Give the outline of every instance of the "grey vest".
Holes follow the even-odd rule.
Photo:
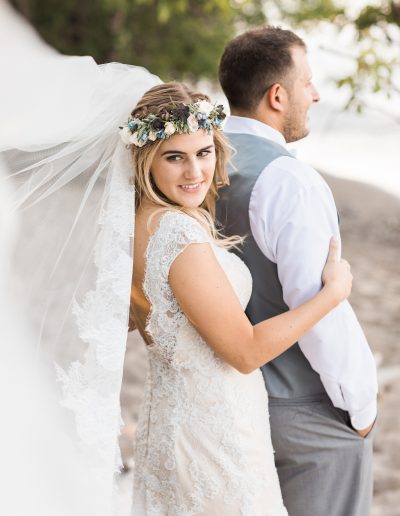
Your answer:
[[[220,190],[220,197],[217,203],[217,220],[222,226],[223,231],[227,236],[234,235],[247,236],[240,251],[234,250],[242,259],[250,269],[253,279],[253,289],[246,313],[253,325],[289,310],[283,299],[282,289],[277,272],[277,265],[268,259],[260,250],[251,233],[249,214],[249,203],[253,188],[259,175],[269,163],[281,156],[292,156],[282,146],[266,139],[246,134],[225,133],[237,151],[233,159],[234,169],[230,171],[230,185]],[[317,373],[313,370],[296,343],[284,353],[261,368],[269,395],[273,398],[308,398],[319,397],[325,390]]]

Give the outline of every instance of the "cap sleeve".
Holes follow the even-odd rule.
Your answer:
[[[196,220],[192,217],[184,213],[175,211],[167,211],[160,219],[159,224],[157,229],[150,238],[146,253],[146,271],[144,285],[145,292],[149,297],[151,302],[154,302],[154,288],[159,291],[160,282],[168,282],[169,271],[173,262],[186,248],[189,244],[210,242],[210,237],[204,227]]]

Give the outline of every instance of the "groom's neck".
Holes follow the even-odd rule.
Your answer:
[[[274,115],[269,116],[269,114],[264,112],[250,112],[237,109],[231,107],[231,115],[235,116],[248,118],[256,120],[269,126],[282,133],[283,135],[283,130],[282,125],[278,119]]]

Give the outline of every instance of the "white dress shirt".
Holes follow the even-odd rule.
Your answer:
[[[321,289],[321,274],[326,261],[330,238],[334,236],[340,239],[337,210],[330,188],[323,179],[314,169],[291,156],[281,156],[273,161],[262,171],[255,184],[250,198],[249,215],[251,228],[254,239],[265,256],[277,265],[279,278],[282,285],[284,301],[292,309],[304,302]],[[375,361],[360,325],[348,301],[343,301],[299,340],[299,346],[313,368],[319,375],[327,393],[335,406],[349,412],[354,429],[364,429],[375,420],[377,409],[377,378]],[[228,133],[250,134],[271,140],[287,148],[282,134],[266,124],[250,118],[229,116],[223,130]]]

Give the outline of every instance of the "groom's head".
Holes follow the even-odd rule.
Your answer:
[[[219,79],[223,90],[228,100],[232,114],[254,118],[270,125],[282,133],[287,142],[299,140],[308,134],[307,113],[312,103],[319,101],[319,96],[311,81],[311,71],[307,60],[306,47],[302,39],[291,31],[275,27],[264,27],[243,33],[231,41],[225,49],[219,66]]]

